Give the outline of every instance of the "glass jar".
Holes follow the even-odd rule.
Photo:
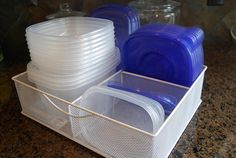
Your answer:
[[[164,23],[177,24],[179,23],[180,9],[180,3],[175,1],[169,0],[159,0],[155,1],[151,0],[144,1],[146,0],[137,0],[139,1],[134,1],[129,3],[129,6],[135,8],[139,15],[140,16],[141,24],[156,23]]]

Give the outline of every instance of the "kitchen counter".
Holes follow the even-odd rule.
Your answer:
[[[218,158],[233,158],[236,153],[236,47],[229,52],[226,52],[222,50],[215,50],[214,48],[210,48],[205,51],[205,62],[208,67],[205,78],[202,98],[203,102],[182,135],[174,149],[170,155],[170,158],[179,158],[184,157],[189,158],[207,158],[211,157]],[[25,71],[25,63],[10,64],[0,63],[0,158],[15,157],[22,157],[27,158],[38,157],[36,158],[45,157],[60,158],[67,157],[96,158],[103,157],[47,128],[20,114],[21,109],[13,81],[11,81],[11,77],[21,72]]]

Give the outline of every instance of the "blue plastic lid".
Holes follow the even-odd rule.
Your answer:
[[[201,28],[195,27],[184,27],[177,25],[171,24],[147,24],[149,25],[144,25],[143,27],[136,31],[136,34],[140,34],[140,35],[144,34],[148,35],[147,34],[155,35],[153,34],[164,36],[168,36],[171,38],[178,38],[179,41],[180,39],[182,43],[185,43],[186,41],[186,46],[189,47],[193,47],[202,44],[204,37],[204,33]],[[195,49],[194,47],[193,49]]]
[[[153,36],[136,36],[131,38],[130,38],[125,42],[122,57],[124,69],[127,71],[151,77],[156,78],[175,83],[178,83],[183,85],[187,84],[188,85],[192,83],[192,72],[191,68],[192,66],[190,61],[190,57],[183,53],[178,52],[184,52],[183,48],[178,45],[174,43],[170,43],[169,39],[160,38]],[[185,77],[182,77],[184,73]],[[172,47],[168,46],[172,45]]]
[[[142,90],[138,87],[135,89],[123,84],[119,82],[109,81],[107,84],[107,86],[113,88],[130,92],[139,94],[152,99],[157,101],[161,104],[164,109],[165,113],[166,116],[171,115],[169,114],[173,111],[177,104],[177,100],[174,96],[170,96],[170,95],[158,92],[153,93],[147,92]]]
[[[112,21],[113,21],[114,27],[115,28],[116,46],[118,46],[121,50],[124,41],[125,41],[130,33],[130,31],[131,27],[130,22],[127,16],[123,14],[118,12],[115,12],[107,10],[105,11],[104,11],[92,12],[94,13],[90,16],[94,17],[108,19]]]
[[[202,68],[204,61],[202,44],[204,37],[204,33],[200,28],[196,27],[187,27],[187,28],[176,25],[158,24],[151,24],[145,26],[139,30],[137,31],[135,35],[139,34],[141,35],[146,34],[144,35],[150,34],[151,36],[155,35],[158,36],[162,36],[170,38],[170,40],[178,42],[185,47],[189,54],[191,58],[194,70],[193,73],[193,78],[197,78],[202,69]]]
[[[112,11],[116,11],[121,12],[124,14],[125,14],[130,18],[132,27],[131,32],[131,33],[137,30],[140,26],[140,20],[138,14],[135,9],[132,8],[132,7],[120,5],[118,4],[106,4],[108,5],[104,5],[96,9],[97,10],[107,10],[112,9]]]
[[[131,30],[132,32],[131,23],[132,23],[130,19],[127,14],[123,13],[120,11],[115,11],[111,8],[105,8],[107,9],[99,8],[95,10],[91,13],[91,17],[103,18],[108,19],[115,20],[115,22],[121,23],[125,23],[125,24],[127,27],[127,31],[130,35],[132,33]]]
[[[165,24],[157,24],[153,25],[149,25],[142,28],[130,36],[128,40],[124,44],[122,56],[123,69],[127,71],[152,77],[157,78],[186,86],[190,86],[194,81],[200,73],[203,67],[203,51],[202,47],[203,33],[200,29],[196,28],[188,29],[175,25],[171,25],[167,27]]]
[[[120,50],[122,50],[123,44],[126,39],[127,39],[128,35],[129,35],[135,31],[140,27],[140,23],[138,15],[135,10],[129,7],[116,4],[108,4],[95,9],[91,14],[92,17],[103,18],[113,21],[115,28],[115,33],[116,37],[115,42],[116,40],[116,46],[120,48]]]
[[[135,73],[156,78],[186,86],[191,86],[191,85],[200,73],[203,67],[203,55],[202,46],[200,45],[192,47],[191,48],[192,44],[187,45],[186,40],[180,38],[176,38],[176,36],[168,35],[161,32],[159,34],[143,33],[134,33],[125,43],[123,49],[122,57],[123,69]],[[180,41],[183,40],[184,42]]]

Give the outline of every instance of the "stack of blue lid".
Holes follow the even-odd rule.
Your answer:
[[[194,27],[187,28],[176,25],[166,24],[152,24],[144,26],[131,35],[129,37],[124,44],[122,53],[122,57],[123,69],[127,71],[151,77],[160,79],[185,86],[189,86],[193,83],[200,73],[203,67],[203,51],[202,44],[204,36],[203,32],[200,28]]]
[[[108,4],[110,5],[105,5],[95,9],[91,14],[92,17],[102,18],[111,20],[112,21],[113,21],[115,28],[116,42],[116,46],[120,47],[121,49],[124,42],[130,34],[137,30],[140,26],[140,22],[139,17],[135,10],[130,7],[126,6],[119,5],[115,4]]]

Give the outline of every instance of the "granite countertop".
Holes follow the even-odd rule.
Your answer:
[[[235,157],[236,153],[236,48],[230,52],[226,52],[222,50],[217,50],[212,48],[205,51],[205,62],[208,67],[206,74],[202,98],[203,102],[197,111],[172,152],[169,158],[179,158],[183,157],[198,158],[207,158],[211,157],[218,158],[226,158]],[[14,85],[13,81],[10,80],[12,76],[25,70],[25,63],[9,64],[1,63],[0,66],[0,146],[0,158],[15,157],[22,157],[27,158],[38,157],[56,157],[54,158],[66,157],[97,158],[101,156],[70,140],[37,123],[21,114],[21,109]]]

